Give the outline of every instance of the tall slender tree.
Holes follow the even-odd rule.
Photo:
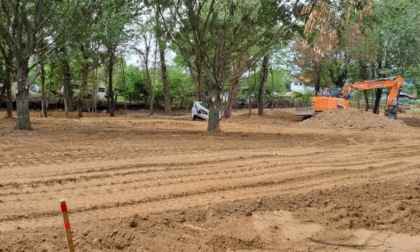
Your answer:
[[[155,6],[155,32],[156,40],[158,44],[161,69],[162,83],[163,87],[164,105],[165,114],[170,116],[171,112],[171,107],[170,86],[165,56],[166,45],[166,41],[164,35],[164,30],[161,23],[160,18],[160,7],[157,3]]]
[[[261,76],[259,88],[258,99],[258,114],[259,116],[263,116],[264,114],[264,106],[266,86],[268,76],[268,72],[269,66],[268,67],[269,61],[269,56],[267,55],[266,54],[263,58],[261,70]]]

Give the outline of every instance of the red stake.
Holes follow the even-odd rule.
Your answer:
[[[65,228],[68,245],[69,252],[73,252],[75,251],[74,248],[71,231],[70,224],[67,207],[65,200],[61,200],[60,203],[61,211],[63,216],[64,222],[64,228]]]

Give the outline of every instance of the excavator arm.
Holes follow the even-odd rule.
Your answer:
[[[403,79],[400,75],[395,77],[357,82],[344,86],[342,92],[339,96],[335,97],[317,96],[312,98],[312,103],[311,108],[299,109],[294,114],[298,116],[309,117],[313,116],[317,113],[332,109],[342,109],[349,108],[349,104],[347,100],[349,99],[351,90],[353,89],[361,91],[367,90],[378,89],[382,89],[389,88],[390,90],[387,101],[385,105],[385,116],[391,118],[396,119],[397,115],[398,105],[398,100],[400,89],[403,84]]]
[[[398,104],[398,100],[400,89],[404,82],[402,76],[397,76],[395,77],[387,78],[372,80],[358,82],[345,86],[343,92],[344,97],[348,96],[351,90],[354,89],[361,91],[375,89],[380,89],[389,88],[390,90],[387,101],[385,105],[385,116],[396,119],[397,115]]]

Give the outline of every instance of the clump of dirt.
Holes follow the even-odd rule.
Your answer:
[[[309,119],[301,122],[297,127],[306,128],[329,129],[343,129],[372,130],[376,131],[403,132],[411,131],[412,129],[401,121],[388,118],[382,115],[378,115],[368,111],[368,112],[352,108],[341,110],[330,110],[317,114],[316,116]]]

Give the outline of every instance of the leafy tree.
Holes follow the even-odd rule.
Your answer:
[[[154,86],[152,81],[151,72],[151,64],[150,59],[153,53],[152,49],[152,33],[145,31],[142,34],[142,41],[144,45],[144,48],[138,48],[134,47],[133,49],[137,52],[138,52],[142,60],[143,65],[144,69],[145,77],[147,92],[147,97],[149,101],[149,115],[152,116],[153,114],[154,95],[155,96],[154,90]],[[156,70],[153,66],[153,70],[155,71]]]
[[[261,74],[258,96],[258,114],[259,116],[263,116],[264,104],[266,92],[266,86],[268,75],[268,70],[269,58],[267,55],[263,57],[261,72]]]
[[[160,19],[160,6],[156,3],[154,12],[155,20],[154,26],[155,30],[155,36],[158,44],[161,69],[161,76],[163,88],[164,106],[166,116],[171,114],[171,106],[170,89],[170,85],[167,68],[165,56],[165,51],[167,46],[166,41],[164,35],[164,29],[162,26]]]
[[[0,17],[0,33],[4,36],[8,46],[12,51],[15,61],[15,69],[17,73],[17,93],[16,97],[17,117],[17,124],[16,128],[19,130],[30,130],[31,126],[29,114],[29,105],[28,101],[29,91],[29,84],[28,77],[29,71],[44,59],[36,59],[30,66],[30,60],[32,56],[43,51],[47,55],[57,47],[57,39],[63,34],[65,30],[75,29],[78,25],[77,20],[73,19],[72,13],[78,8],[80,4],[89,4],[89,2],[81,2],[81,0],[58,1],[50,0],[19,0],[15,1],[1,0]]]
[[[102,32],[98,33],[99,38],[98,39],[104,48],[105,48],[106,62],[108,77],[107,83],[108,89],[107,95],[108,99],[108,110],[111,117],[115,116],[115,108],[114,85],[113,79],[114,75],[114,67],[116,63],[116,58],[118,46],[119,46],[128,39],[130,33],[126,28],[129,23],[137,16],[139,8],[142,8],[140,1],[134,0],[126,1],[128,0],[106,0],[101,2],[101,8],[97,14],[99,22],[98,23],[98,29]]]
[[[172,39],[178,46],[186,61],[197,73],[204,69],[206,76],[206,85],[209,95],[208,101],[210,109],[208,124],[208,132],[219,129],[219,112],[221,105],[223,86],[239,76],[258,61],[279,39],[289,33],[296,24],[298,2],[265,0],[263,5],[261,1],[254,0],[240,1],[232,1],[210,0],[204,1],[182,0],[170,0],[168,1],[159,1],[162,10],[161,16],[168,31],[172,31]],[[249,51],[252,46],[256,48],[244,66],[235,72],[231,72],[231,68],[236,60]],[[174,30],[169,29],[175,26]]]
[[[364,1],[318,1],[314,4],[305,6],[302,10],[302,14],[307,16],[303,38],[294,44],[294,48],[296,52],[296,63],[302,71],[301,80],[314,85],[316,92],[320,91],[321,81],[325,85],[343,86],[345,81],[348,77],[348,70],[350,62],[349,54],[347,48],[354,48],[361,44],[360,21],[371,13],[372,5],[371,0]],[[308,15],[311,9],[313,11]]]
[[[366,25],[370,32],[376,36],[374,38],[377,45],[378,51],[377,65],[378,69],[378,75],[383,76],[392,76],[399,74],[407,77],[413,80],[420,81],[420,41],[419,37],[413,34],[419,34],[420,30],[420,17],[418,11],[420,5],[420,1],[404,0],[382,0],[377,3],[374,10],[372,19]]]

